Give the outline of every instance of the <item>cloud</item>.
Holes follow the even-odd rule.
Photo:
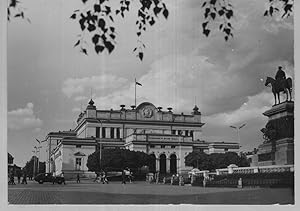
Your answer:
[[[16,110],[9,111],[8,114],[8,128],[12,130],[17,130],[28,129],[32,128],[36,133],[42,125],[43,121],[38,118],[34,115],[33,108],[34,107],[33,103],[30,102],[29,104],[28,102],[25,108],[20,108]]]
[[[86,101],[88,98],[85,96],[78,96],[73,99],[76,101]]]
[[[261,114],[264,112],[271,107],[271,106],[273,102],[273,97],[271,93],[266,92],[262,92],[254,96],[247,97],[247,101],[238,109],[231,112],[228,112],[211,115],[206,117],[205,120],[208,124],[218,125],[221,126],[238,125],[248,121],[250,121],[254,119],[267,119]]]
[[[74,95],[78,94],[82,94],[88,90],[92,89],[93,91],[108,90],[112,88],[118,88],[125,84],[127,81],[127,79],[115,76],[115,75],[108,74],[104,74],[102,75],[79,78],[69,78],[64,81],[62,90],[65,95],[69,97],[71,97]],[[84,98],[77,96],[76,100],[81,100]]]
[[[77,108],[73,108],[72,111],[72,112],[77,113],[81,112],[81,109],[76,107]]]

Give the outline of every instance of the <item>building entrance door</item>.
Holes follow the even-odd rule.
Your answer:
[[[156,172],[156,158],[154,154],[151,154],[150,157],[149,171],[152,173]]]
[[[164,174],[165,172],[166,174],[166,155],[165,154],[161,154],[160,157],[160,173]]]
[[[175,174],[177,173],[177,156],[174,154],[173,153],[170,157],[170,173]]]

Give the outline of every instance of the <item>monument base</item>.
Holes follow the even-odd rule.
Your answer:
[[[287,138],[283,139],[276,141],[276,146],[275,159],[276,165],[285,165],[294,164],[294,142],[293,138]]]
[[[280,165],[287,165],[294,164],[294,142],[293,138],[283,138],[285,139],[276,140],[275,143],[265,143],[260,145],[258,149],[258,166]]]

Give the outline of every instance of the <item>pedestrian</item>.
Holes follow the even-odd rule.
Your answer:
[[[10,176],[10,181],[11,185],[16,185],[14,181],[14,173],[12,172]]]
[[[66,185],[64,176],[64,172],[61,173],[62,181],[64,184],[65,185]]]
[[[104,183],[108,184],[108,181],[106,172],[104,172],[103,175],[103,184],[106,184]]]
[[[25,170],[23,170],[23,177],[21,185],[22,184],[27,184],[27,175]]]
[[[129,172],[129,177],[128,175],[129,179],[129,182],[132,183],[133,181],[133,177],[132,172]]]
[[[122,172],[122,184],[126,184],[126,179],[125,168]]]
[[[21,176],[21,170],[18,170],[17,173],[18,184],[20,184]]]
[[[103,170],[101,170],[100,175],[100,182],[102,182],[104,184],[103,178],[104,180],[104,174]]]
[[[80,183],[80,176],[78,172],[77,175],[77,183]]]

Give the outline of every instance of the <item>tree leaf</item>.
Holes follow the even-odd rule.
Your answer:
[[[161,12],[162,8],[156,6],[156,7],[153,8],[153,11],[156,16],[158,15],[156,14],[159,14]]]
[[[102,18],[101,17],[98,21],[98,27],[99,27],[103,30],[105,27],[105,20]]]
[[[95,50],[98,55],[100,53],[98,52],[102,52],[105,48],[104,46],[99,45],[95,45]]]
[[[225,11],[224,13],[224,10],[219,10],[218,13],[220,16],[224,15]]]
[[[203,23],[202,24],[203,29],[204,31],[208,23],[208,21]]]
[[[141,61],[143,60],[143,52],[139,52],[138,56]]]
[[[207,18],[209,13],[210,13],[210,8],[206,8],[205,11],[205,15],[204,13],[205,18]]]
[[[113,27],[109,27],[111,31],[111,32],[115,32],[115,28]]]
[[[226,16],[229,20],[233,15],[233,10],[228,10],[226,14]]]
[[[149,23],[151,26],[155,24],[155,20],[152,18],[149,22]]]
[[[70,18],[72,19],[76,19],[76,14],[75,13],[71,15]]]
[[[104,44],[110,54],[114,49],[114,45],[109,41],[105,41]]]
[[[96,45],[99,41],[100,35],[96,34],[92,37],[92,42]]]
[[[112,33],[111,32],[110,37],[113,39],[115,39],[116,36]]]
[[[204,31],[203,29],[203,34],[205,34],[208,38],[208,36],[210,32],[210,30],[209,29],[205,29]]]
[[[84,54],[88,55],[87,52],[87,50],[83,48],[81,48],[81,52],[85,53]]]
[[[96,30],[96,26],[92,24],[89,24],[87,29],[88,29],[89,32],[91,32],[95,30]]]
[[[100,12],[101,10],[101,8],[99,4],[94,4],[94,11],[96,12]]]
[[[169,12],[167,9],[164,9],[163,14],[166,19],[168,18]]]
[[[216,16],[216,13],[212,12],[211,11],[210,15],[212,18],[214,20]]]
[[[80,44],[80,40],[79,40],[75,43],[74,47],[75,47]]]

